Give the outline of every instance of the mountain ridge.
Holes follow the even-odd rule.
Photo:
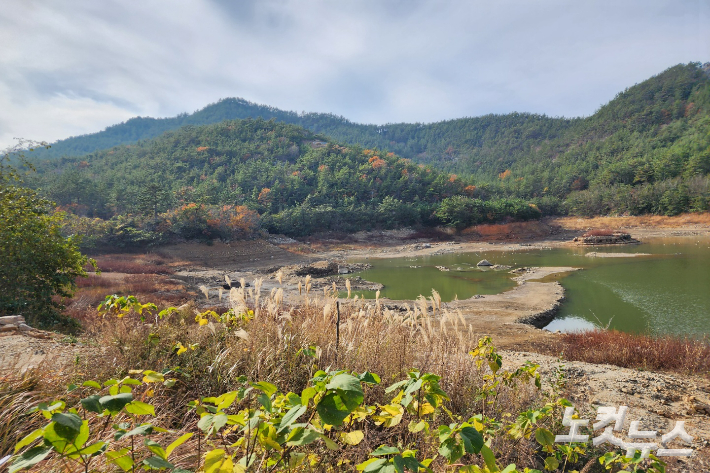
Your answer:
[[[168,118],[135,117],[123,122],[110,126],[99,132],[70,137],[54,142],[49,150],[38,153],[43,157],[76,156],[119,145],[133,143],[143,139],[156,137],[165,132],[187,125],[201,125],[215,123],[226,120],[253,118],[273,119],[302,126],[315,132],[327,134],[341,141],[347,141],[353,138],[353,133],[348,133],[347,128],[354,129],[359,136],[356,142],[364,146],[375,146],[384,147],[396,140],[385,140],[383,135],[387,135],[391,128],[430,127],[459,122],[475,127],[480,122],[485,122],[495,118],[504,120],[508,117],[529,117],[538,119],[569,122],[588,119],[590,117],[551,117],[544,114],[521,112],[514,112],[507,114],[488,114],[477,116],[468,116],[427,123],[405,123],[365,124],[352,121],[345,117],[329,113],[314,112],[302,113],[283,110],[267,105],[254,103],[242,98],[225,98],[208,105],[190,114],[184,113]],[[706,75],[710,75],[710,62],[701,67]],[[598,109],[592,116],[597,115],[612,100]],[[627,88],[624,92],[638,85]],[[401,153],[402,149],[394,149]]]

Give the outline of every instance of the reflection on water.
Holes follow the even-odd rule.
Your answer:
[[[440,292],[443,300],[464,299],[479,294],[496,294],[512,288],[516,285],[509,272],[478,268],[475,263],[485,258],[495,264],[509,265],[513,268],[527,266],[571,266],[584,270],[546,278],[545,281],[559,280],[566,290],[566,298],[556,319],[547,327],[551,330],[571,331],[599,326],[608,326],[623,331],[702,335],[710,333],[710,237],[658,239],[641,245],[612,247],[580,247],[559,249],[451,254],[414,258],[372,259],[373,268],[358,274],[365,279],[385,284],[382,296],[394,299],[414,299],[420,294],[430,295],[432,287]],[[648,253],[652,255],[627,258],[586,257],[585,254],[593,251],[613,253]],[[450,271],[440,271],[436,266],[445,266]],[[374,297],[374,293],[363,293],[364,297]]]

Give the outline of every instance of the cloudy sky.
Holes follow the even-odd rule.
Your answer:
[[[454,1],[380,0],[251,0],[4,0],[0,15],[0,149],[11,144],[13,137],[50,141],[99,130],[134,116],[165,117],[196,110],[225,97],[239,97],[289,110],[332,112],[362,123],[429,122],[450,118],[516,111],[562,116],[589,115],[618,92],[680,62],[710,61],[710,0],[587,0]]]

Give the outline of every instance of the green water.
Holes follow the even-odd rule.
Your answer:
[[[547,328],[551,330],[569,331],[602,326],[629,332],[647,332],[659,334],[701,335],[710,334],[710,237],[679,237],[654,240],[650,243],[612,247],[594,247],[498,252],[458,253],[412,258],[370,259],[371,269],[358,273],[362,278],[384,284],[381,296],[393,299],[415,299],[419,294],[430,295],[432,288],[438,290],[444,301],[468,298],[477,294],[496,294],[512,288],[516,285],[508,271],[485,270],[476,267],[476,263],[484,258],[495,264],[510,265],[514,268],[526,266],[573,266],[583,270],[557,276],[566,291],[566,298],[557,317]],[[629,258],[592,258],[584,255],[593,251],[599,252],[648,253],[652,255]],[[449,272],[439,271],[435,266],[449,267]],[[366,297],[375,297],[373,292],[360,293]]]

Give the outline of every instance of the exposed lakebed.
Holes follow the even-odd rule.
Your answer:
[[[568,331],[607,325],[621,331],[696,335],[710,334],[710,237],[659,238],[645,244],[599,247],[570,247],[546,249],[525,249],[507,252],[495,251],[445,254],[402,258],[369,258],[372,268],[356,274],[364,279],[385,284],[380,296],[398,300],[415,299],[419,294],[430,295],[432,288],[438,291],[444,301],[469,298],[476,295],[497,294],[514,288],[516,284],[510,271],[480,268],[475,264],[483,258],[497,265],[508,265],[512,268],[562,266],[578,267],[584,270],[547,276],[546,280],[558,280],[565,289],[566,298],[556,318],[546,327],[550,330]],[[604,257],[607,253],[626,254],[621,257]],[[374,293],[365,292],[364,297],[374,297]],[[449,271],[442,271],[436,267],[445,267]]]

